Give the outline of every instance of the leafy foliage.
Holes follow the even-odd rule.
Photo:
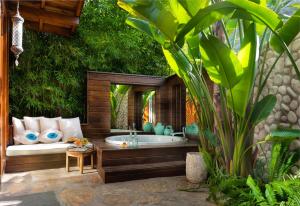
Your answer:
[[[135,73],[150,75],[167,75],[169,72],[161,51],[160,46],[153,40],[137,31],[131,29],[124,24],[127,14],[117,7],[115,0],[87,0],[84,7],[80,20],[80,24],[75,34],[71,38],[66,38],[52,34],[40,33],[25,30],[23,44],[24,52],[20,57],[20,62],[19,67],[15,67],[12,62],[10,70],[10,114],[19,117],[26,115],[39,116],[37,115],[53,116],[62,115],[66,117],[79,116],[84,122],[85,116],[85,81],[86,71],[91,70],[110,72]]]
[[[251,189],[251,194],[255,199],[256,204],[254,205],[264,206],[285,205],[292,206],[296,206],[300,204],[300,200],[299,196],[300,194],[299,190],[300,184],[300,179],[291,179],[279,181],[273,181],[268,184],[267,184],[262,187],[259,186],[254,179],[250,176],[249,176],[247,180],[247,184]]]
[[[298,68],[287,46],[290,42],[278,35],[278,29],[291,30],[298,26],[294,21],[288,21],[289,27],[285,29],[284,20],[279,14],[277,9],[271,9],[262,2],[258,1],[250,1],[230,0],[222,1],[196,0],[188,3],[198,9],[192,11],[187,2],[179,0],[154,1],[124,0],[118,0],[118,5],[131,15],[126,22],[133,27],[147,34],[161,44],[166,59],[171,68],[184,82],[192,96],[194,101],[199,108],[197,112],[199,121],[201,147],[207,151],[221,154],[217,160],[217,164],[221,165],[229,175],[240,175],[246,177],[253,172],[253,129],[260,122],[266,119],[276,104],[276,99],[274,95],[265,96],[260,102],[261,92],[266,83],[268,76],[263,76],[263,68],[257,66],[258,57],[262,54],[263,45],[269,45],[269,39],[265,37],[267,32],[275,35],[276,42],[288,55],[296,72],[299,73]],[[238,22],[235,27],[235,32],[239,33],[238,44],[230,41],[225,22],[230,19]],[[220,94],[220,101],[214,101],[208,86],[205,74],[209,76],[210,80],[219,86]],[[220,145],[212,148],[206,137],[205,131],[214,131]],[[259,82],[257,95],[254,92],[254,83],[257,77]],[[261,25],[265,28],[263,35],[256,31],[256,27]],[[278,60],[276,60],[268,73],[272,71]],[[201,8],[195,5],[202,5]],[[293,35],[287,39],[292,39]]]
[[[111,128],[116,128],[116,123],[121,107],[122,104],[125,99],[124,99],[129,90],[130,90],[131,86],[127,85],[111,85],[110,92],[111,110]]]

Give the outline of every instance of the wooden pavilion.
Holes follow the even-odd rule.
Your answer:
[[[28,29],[32,29],[37,31],[54,33],[59,35],[68,36],[72,35],[79,24],[79,18],[84,4],[84,0],[9,0],[11,1],[4,0],[0,0],[0,44],[0,99],[0,141],[1,149],[0,174],[3,174],[6,157],[6,146],[9,140],[9,78],[8,80],[10,42],[11,24],[11,16],[15,14],[17,2],[19,2],[19,9],[21,14],[25,21],[25,25]]]

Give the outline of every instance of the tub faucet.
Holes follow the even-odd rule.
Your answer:
[[[182,129],[183,137],[186,138],[186,127],[182,127]]]

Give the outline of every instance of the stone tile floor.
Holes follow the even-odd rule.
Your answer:
[[[2,183],[0,193],[0,206],[1,206],[1,197],[25,195],[35,193],[51,191],[55,192],[57,198],[61,205],[80,206],[88,205],[103,206],[128,206],[150,205],[165,206],[210,206],[215,205],[205,200],[208,196],[207,189],[203,188],[201,192],[187,192],[178,190],[180,189],[194,188],[198,186],[187,182],[184,176],[156,178],[116,183],[104,184],[95,170],[85,168],[83,176],[73,168],[73,172],[67,173],[64,168],[60,169],[55,169],[9,174],[5,174],[2,178]],[[37,206],[42,205],[37,202]]]

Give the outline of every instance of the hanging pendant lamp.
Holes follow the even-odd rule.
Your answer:
[[[12,17],[12,43],[11,50],[14,54],[16,59],[15,62],[16,66],[18,66],[18,59],[19,55],[23,52],[22,43],[23,31],[23,27],[24,19],[20,16],[19,9],[19,2],[18,0],[17,6],[17,10],[16,14]]]

